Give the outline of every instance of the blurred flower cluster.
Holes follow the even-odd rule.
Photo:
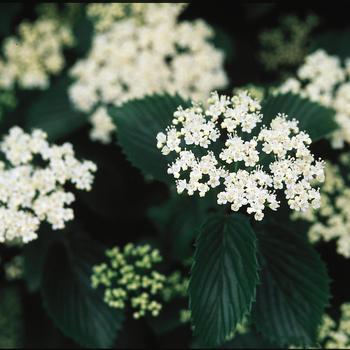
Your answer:
[[[67,208],[75,199],[73,193],[65,191],[64,185],[69,182],[74,185],[77,189],[90,191],[97,165],[89,161],[80,162],[75,157],[72,145],[68,142],[60,146],[54,145],[50,146],[46,139],[47,135],[43,131],[35,130],[30,134],[25,133],[20,127],[13,127],[0,143],[0,149],[6,160],[0,163],[0,242],[18,240],[25,243],[37,238],[37,233],[41,221],[47,221],[54,230],[65,228],[65,222],[74,219],[74,214],[72,208]]]
[[[332,134],[332,144],[334,148],[340,148],[344,147],[344,143],[350,143],[350,114],[349,110],[350,102],[350,59],[345,60],[344,65],[338,57],[329,55],[324,50],[320,49],[306,57],[303,65],[298,69],[296,77],[287,79],[279,88],[279,93],[284,93],[291,92],[296,93],[313,101],[332,108],[336,111],[336,120],[341,128]]]
[[[311,242],[337,240],[337,252],[347,258],[350,257],[350,189],[348,185],[350,178],[347,171],[350,167],[350,157],[347,153],[340,157],[340,166],[332,164],[328,162],[325,168],[325,182],[321,190],[321,205],[319,209],[315,211],[309,210],[305,212],[292,214],[292,219],[302,219],[311,223],[308,235]]]
[[[294,68],[301,64],[309,49],[310,36],[312,32],[319,23],[318,17],[314,15],[308,15],[304,20],[294,15],[288,15],[280,18],[278,27],[268,30],[263,31],[260,35],[259,39],[261,47],[260,56],[260,61],[267,70],[272,71],[286,71],[289,69]]]
[[[13,89],[17,84],[20,88],[27,89],[46,89],[50,83],[50,75],[56,75],[63,70],[65,62],[63,53],[63,49],[74,45],[74,38],[70,27],[54,19],[48,19],[43,16],[34,22],[24,22],[19,25],[18,30],[18,36],[7,37],[3,44],[3,59],[0,58],[0,89]]]
[[[211,90],[225,87],[228,81],[223,68],[224,54],[210,42],[214,35],[213,31],[203,20],[187,21],[179,22],[177,17],[183,8],[182,4],[167,4],[160,5],[156,4],[140,4],[130,5],[132,10],[130,16],[118,15],[119,21],[113,21],[116,6],[123,13],[124,5],[116,4],[92,4],[88,11],[99,16],[98,22],[105,30],[94,35],[91,50],[86,58],[78,61],[71,71],[71,75],[75,80],[69,91],[71,100],[77,109],[92,115],[90,120],[93,126],[90,138],[106,143],[111,142],[111,133],[114,129],[106,112],[102,110],[106,104],[119,105],[133,98],[140,98],[148,94],[160,92],[178,93],[183,96],[198,99],[207,98]]]

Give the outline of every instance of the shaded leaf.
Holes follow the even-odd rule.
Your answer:
[[[294,118],[298,120],[300,129],[308,133],[314,142],[327,136],[337,129],[338,126],[334,119],[335,111],[329,108],[324,107],[317,103],[312,102],[307,99],[291,93],[287,94],[281,94],[274,96],[270,96],[265,100],[263,101],[262,108],[262,112],[264,116],[263,124],[268,125],[271,121],[279,113],[284,113],[288,115],[290,119]]]
[[[226,62],[230,62],[233,60],[234,56],[234,44],[233,39],[226,31],[219,27],[215,26],[213,28],[214,32],[214,36],[211,40],[213,45],[224,52]]]
[[[177,193],[173,193],[167,202],[163,203],[159,206],[150,208],[147,215],[152,219],[160,232],[161,238],[171,251],[173,256],[180,261],[192,256],[193,250],[193,241],[198,233],[198,229],[206,217],[211,204],[206,198],[202,198],[195,196],[178,195]]]
[[[40,288],[41,284],[43,270],[46,259],[47,253],[52,243],[56,240],[60,238],[61,232],[53,231],[47,228],[46,230],[41,228],[37,239],[25,245],[23,251],[24,262],[24,266],[23,277],[27,285],[27,289],[31,292],[35,292]]]
[[[312,40],[310,51],[312,52],[321,49],[325,50],[328,54],[337,56],[342,59],[347,59],[350,55],[350,29],[345,30],[336,30],[328,31],[317,36]]]
[[[109,307],[104,303],[102,293],[92,288],[90,284],[90,278],[92,271],[92,266],[102,260],[102,253],[98,245],[94,242],[82,237],[76,241],[70,242],[65,241],[57,242],[50,249],[45,266],[42,287],[42,294],[44,306],[50,316],[63,333],[84,347],[93,347],[104,348],[112,346],[122,322],[123,316],[122,312]]]
[[[164,156],[156,146],[156,135],[160,132],[165,131],[166,127],[170,125],[173,118],[173,114],[178,106],[182,105],[185,108],[189,107],[189,102],[187,102],[177,95],[173,96],[165,94],[163,95],[156,95],[148,96],[142,99],[136,99],[128,102],[119,107],[109,107],[109,113],[117,126],[118,130],[118,141],[127,157],[131,163],[145,174],[150,175],[156,179],[162,181],[169,183],[173,183],[172,177],[167,174],[167,163],[172,160],[174,156]]]
[[[247,218],[238,214],[228,216],[214,215],[209,218],[202,227],[197,241],[189,288],[190,300],[190,306],[194,328],[194,335],[200,340],[203,345],[210,346],[219,345],[223,343],[250,310],[255,297],[255,291],[258,278],[258,266],[256,256],[256,238]]]
[[[35,100],[30,108],[26,117],[25,126],[27,128],[39,128],[47,132],[49,139],[52,141],[67,135],[71,133],[86,123],[87,120],[87,116],[75,110],[73,104],[70,102],[68,94],[68,89],[70,85],[70,81],[66,76],[53,83],[52,85],[48,90],[44,92]]]
[[[324,263],[311,245],[302,235],[296,234],[274,224],[270,224],[258,235],[259,249],[262,256],[262,282],[257,289],[257,299],[253,309],[253,316],[256,327],[269,340],[280,345],[311,346],[315,344],[318,326],[320,325],[324,310],[328,303],[329,297],[329,281]]]
[[[233,339],[226,343],[220,348],[224,349],[271,349],[278,348],[276,345],[263,338],[260,334],[253,330],[252,330],[247,333],[235,335]]]

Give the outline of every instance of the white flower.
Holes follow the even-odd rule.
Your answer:
[[[0,143],[0,148],[8,163],[0,163],[0,242],[9,242],[16,239],[26,243],[37,238],[37,232],[42,221],[46,221],[55,229],[63,229],[66,222],[74,218],[73,210],[68,207],[74,200],[74,194],[64,191],[64,185],[69,182],[78,189],[90,191],[97,165],[89,161],[80,162],[75,158],[73,149],[71,144],[66,143],[61,146],[54,145],[50,146],[46,139],[47,135],[43,131],[35,130],[30,134],[26,134],[20,127],[13,127]],[[43,166],[36,165],[39,158]]]
[[[222,52],[214,47],[209,41],[214,35],[213,30],[201,20],[188,22],[184,21],[178,22],[178,16],[183,6],[179,4],[169,4],[149,3],[145,4],[91,4],[88,11],[92,17],[96,19],[97,28],[102,31],[95,34],[90,52],[86,58],[79,61],[71,70],[71,76],[76,79],[69,89],[70,99],[78,110],[91,114],[97,105],[111,104],[118,106],[131,99],[143,97],[148,94],[166,92],[172,94],[176,92],[185,97],[190,97],[194,99],[206,99],[212,90],[226,87],[227,79],[223,69],[224,56]],[[105,143],[110,142],[113,129],[104,116],[95,114],[90,118],[93,128],[91,138]],[[125,16],[124,10],[128,12],[131,16]]]
[[[334,108],[336,112],[335,119],[340,128],[331,135],[331,139],[333,148],[342,148],[345,142],[350,143],[350,84],[349,80],[350,74],[350,68],[349,59],[345,61],[344,66],[338,57],[328,55],[324,50],[318,50],[305,58],[304,64],[299,68],[296,78],[288,78],[278,89],[277,93],[284,93],[291,92],[296,93],[313,101],[329,107]]]
[[[186,192],[192,196],[196,191],[202,197],[211,189],[218,187],[217,204],[230,204],[233,211],[238,211],[243,207],[258,220],[263,220],[265,206],[275,211],[279,206],[275,190],[283,190],[288,203],[291,208],[298,211],[304,211],[311,207],[316,208],[320,207],[320,195],[318,189],[313,188],[313,182],[324,182],[323,162],[315,160],[308,147],[311,143],[310,137],[304,132],[299,130],[297,119],[288,120],[285,114],[278,114],[271,122],[269,127],[263,126],[255,137],[249,136],[262,120],[260,103],[252,98],[245,92],[240,92],[231,98],[213,93],[208,101],[208,107],[205,111],[198,103],[193,103],[192,107],[185,109],[180,106],[174,114],[172,125],[157,135],[157,146],[165,156],[174,151],[178,155],[173,163],[169,164],[168,173],[174,176],[178,193]]]
[[[90,136],[92,140],[98,140],[103,143],[106,144],[110,142],[111,140],[111,134],[116,128],[114,124],[108,114],[105,108],[101,107],[95,111],[91,117],[91,123],[93,127],[92,131],[90,132]]]
[[[3,46],[4,56],[3,61],[0,57],[0,88],[7,89],[14,87],[16,84],[23,89],[46,89],[49,85],[49,78],[50,74],[56,75],[64,68],[64,62],[63,49],[73,45],[73,35],[69,27],[58,20],[41,17],[35,23],[28,23],[24,22],[19,25],[19,34],[17,38],[13,36],[5,39]]]
[[[335,165],[327,163],[325,169],[325,182],[321,192],[322,196],[322,204],[319,193],[314,193],[314,201],[319,205],[319,209],[315,212],[307,211],[300,213],[293,213],[291,219],[302,219],[311,223],[308,233],[309,238],[311,242],[336,240],[337,252],[347,258],[350,258],[350,189],[347,187],[345,179],[342,174],[341,167],[345,166],[343,173],[347,175],[350,162],[349,155],[341,156],[340,165]],[[320,172],[319,176],[324,176]]]

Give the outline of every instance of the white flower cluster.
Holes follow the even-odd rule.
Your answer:
[[[50,146],[46,139],[47,135],[42,130],[36,130],[27,135],[20,127],[12,127],[0,144],[0,149],[7,160],[0,163],[0,242],[12,241],[16,239],[26,243],[37,238],[37,231],[41,221],[46,221],[55,229],[61,229],[65,227],[65,222],[73,219],[74,215],[73,210],[66,206],[74,202],[74,195],[70,192],[65,192],[64,185],[69,182],[78,189],[90,191],[97,165],[89,161],[80,162],[75,158],[72,144],[66,143],[60,146],[54,145]]]
[[[111,28],[112,25],[117,21],[132,16],[136,18],[141,23],[145,21],[158,21],[161,17],[171,16],[171,18],[176,18],[188,4],[186,3],[108,3],[92,3],[87,6],[87,15],[94,20],[94,26],[97,31],[105,31]]]
[[[350,89],[350,59],[346,60],[343,66],[339,57],[328,55],[325,51],[320,49],[306,57],[304,63],[297,72],[297,77],[288,79],[279,87],[278,91],[282,93],[292,92],[296,93],[313,101],[335,109],[336,113],[335,119],[341,128],[332,135],[332,144],[334,148],[340,148],[344,146],[344,141],[350,144],[350,99],[349,95]]]
[[[347,181],[350,177],[347,179],[342,175],[342,171],[339,166],[327,163],[325,168],[326,180],[321,190],[322,197],[321,206],[316,212],[308,211],[301,213],[293,213],[292,220],[302,219],[311,223],[308,233],[309,240],[314,243],[322,240],[327,242],[336,239],[337,253],[347,258],[350,258],[350,189],[347,185]],[[347,173],[350,165],[350,157],[344,154],[340,159],[340,164],[345,167],[345,173]]]
[[[207,98],[211,90],[223,88],[228,83],[223,68],[224,55],[209,42],[214,33],[210,27],[201,20],[177,22],[179,4],[155,4],[144,4],[143,21],[136,16],[127,17],[114,22],[106,32],[98,33],[94,36],[91,50],[88,57],[78,62],[71,71],[71,75],[76,79],[69,91],[70,98],[76,108],[86,113],[91,113],[100,105],[112,104],[117,106],[133,98],[140,98],[146,95],[158,92],[179,93],[183,96],[195,99]],[[101,111],[98,117],[90,118],[93,126],[92,137],[105,143],[110,142],[112,128],[104,117],[101,123]]]
[[[334,321],[335,320],[328,315],[324,315],[322,323],[319,332],[318,337],[318,341],[322,349],[350,349],[350,303],[343,303],[340,308],[341,314],[338,322]]]
[[[241,92],[231,98],[213,93],[208,102],[209,107],[205,110],[199,104],[193,103],[192,107],[185,109],[179,108],[174,114],[172,125],[167,128],[166,133],[160,132],[157,136],[157,146],[165,156],[174,151],[178,156],[173,163],[169,164],[168,173],[175,176],[178,194],[186,191],[190,196],[197,192],[203,197],[211,188],[222,187],[217,196],[218,204],[230,203],[232,211],[237,211],[242,207],[247,207],[247,213],[254,214],[255,220],[262,220],[266,205],[275,211],[279,206],[275,190],[283,190],[290,207],[298,211],[306,211],[310,205],[314,208],[318,208],[320,204],[319,190],[312,187],[312,183],[316,180],[320,182],[324,181],[323,161],[315,161],[308,147],[312,139],[304,132],[299,130],[297,120],[288,120],[286,115],[278,114],[272,121],[269,128],[263,126],[257,136],[250,135],[262,119],[260,104],[245,92]],[[220,147],[215,147],[214,143],[219,144]],[[272,159],[267,163],[268,158]]]
[[[13,88],[16,84],[23,89],[35,89],[33,88],[46,89],[49,85],[49,78],[50,74],[57,74],[64,68],[64,63],[63,48],[68,47],[73,45],[73,36],[70,27],[61,23],[57,20],[51,19],[39,18],[36,22],[32,23],[25,22],[20,24],[18,37],[13,36],[5,39],[3,46],[3,59],[0,58],[0,88],[7,90]]]

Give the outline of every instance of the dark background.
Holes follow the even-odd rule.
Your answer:
[[[161,201],[167,194],[166,188],[159,183],[147,184],[137,169],[131,167],[116,145],[106,146],[88,141],[88,128],[82,128],[67,139],[74,144],[78,154],[83,157],[97,162],[99,168],[93,193],[79,195],[82,204],[77,204],[75,208],[77,219],[90,235],[108,245],[116,244],[122,245],[130,241],[155,237],[155,228],[145,214],[148,207]],[[258,61],[259,45],[258,36],[261,31],[278,26],[279,17],[288,14],[296,14],[303,18],[310,13],[318,15],[322,21],[315,33],[330,30],[345,30],[349,25],[349,14],[345,4],[330,2],[327,6],[318,4],[268,3],[241,3],[234,1],[223,3],[213,2],[209,3],[201,2],[191,3],[181,17],[185,19],[202,18],[210,24],[223,29],[230,37],[234,45],[234,60],[225,66],[231,82],[231,88],[251,83],[260,84],[271,83],[277,76],[265,71]],[[77,346],[59,332],[46,315],[42,307],[39,294],[31,295],[23,293],[23,301],[26,323],[25,347],[68,347]],[[126,325],[120,336],[116,346],[123,347],[165,347],[188,346],[190,331],[186,327],[158,338],[152,332],[146,322],[127,320]],[[350,288],[347,280],[350,267],[350,261],[336,254],[335,243],[320,244],[317,248],[326,262],[332,279],[332,313],[337,314],[337,309],[340,304],[349,300]],[[15,33],[17,26],[24,18],[35,19],[34,2],[30,3],[23,3],[20,11],[11,25],[11,33]],[[337,156],[325,143],[316,144],[316,152],[322,154],[326,153],[332,158]],[[0,11],[6,10],[6,5],[1,4]]]

